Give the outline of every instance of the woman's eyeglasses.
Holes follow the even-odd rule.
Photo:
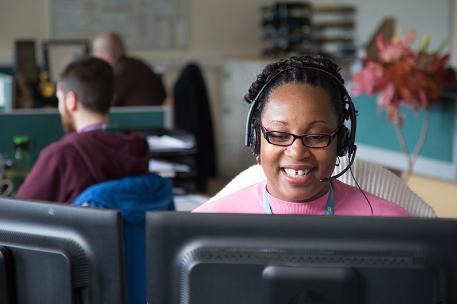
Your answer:
[[[300,139],[303,145],[309,148],[323,148],[329,146],[332,141],[337,135],[338,128],[329,134],[313,134],[295,135],[290,133],[277,131],[271,131],[261,126],[261,130],[264,137],[270,144],[280,146],[289,146],[293,144],[296,139]]]

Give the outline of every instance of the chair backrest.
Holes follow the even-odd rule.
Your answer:
[[[146,277],[145,234],[145,212],[151,210],[175,210],[173,201],[172,188],[172,184],[170,180],[162,178],[156,174],[152,173],[146,175],[130,177],[100,183],[89,187],[80,194],[72,203],[73,205],[90,207],[116,209],[120,211],[123,221],[124,252],[126,287],[126,303],[130,304],[137,303],[145,303],[146,299]]]
[[[381,198],[398,204],[406,210],[413,216],[424,217],[437,217],[433,208],[420,198],[417,194],[413,192],[403,180],[388,170],[379,165],[362,160],[355,160],[352,166],[352,170],[357,181],[362,189]],[[208,201],[213,201],[234,192],[261,181],[266,178],[260,165],[253,165],[240,173],[235,177],[222,189],[215,195]],[[349,171],[337,178],[348,185],[357,186]],[[337,174],[346,167],[348,162],[347,158],[341,158],[341,162],[339,166],[335,167],[333,174]]]

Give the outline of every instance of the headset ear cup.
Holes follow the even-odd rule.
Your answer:
[[[258,132],[258,128],[254,127],[251,129],[250,144],[250,149],[252,153],[257,155],[258,154],[260,153],[260,148]]]
[[[256,155],[259,154],[260,154],[260,133],[258,128],[255,128],[254,132],[255,136],[254,139],[255,137],[254,144],[254,150]]]
[[[338,132],[337,139],[337,155],[341,157],[345,155],[348,151],[349,137],[349,131],[347,127],[343,125],[344,126],[341,126]]]

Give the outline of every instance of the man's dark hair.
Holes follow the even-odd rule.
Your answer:
[[[71,91],[75,93],[85,109],[100,114],[108,114],[114,91],[114,80],[113,71],[110,65],[106,62],[100,59],[93,57],[86,57],[72,62],[65,67],[59,78],[59,88],[66,94]]]

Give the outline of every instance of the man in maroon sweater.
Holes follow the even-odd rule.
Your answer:
[[[123,42],[118,33],[111,32],[101,34],[94,38],[92,45],[93,55],[108,62],[113,68],[115,81],[115,92],[112,105],[115,106],[163,105],[166,96],[166,92],[160,76],[153,71],[147,64],[140,60],[126,55],[126,50]]]
[[[145,174],[148,170],[148,144],[144,137],[134,134],[127,135],[108,130],[109,110],[113,94],[113,71],[109,64],[98,58],[85,58],[71,63],[63,71],[58,82],[57,96],[59,101],[59,109],[63,127],[67,134],[60,140],[43,149],[37,161],[17,193],[16,197],[22,199],[31,199],[71,203],[76,196],[90,185],[127,176]]]

